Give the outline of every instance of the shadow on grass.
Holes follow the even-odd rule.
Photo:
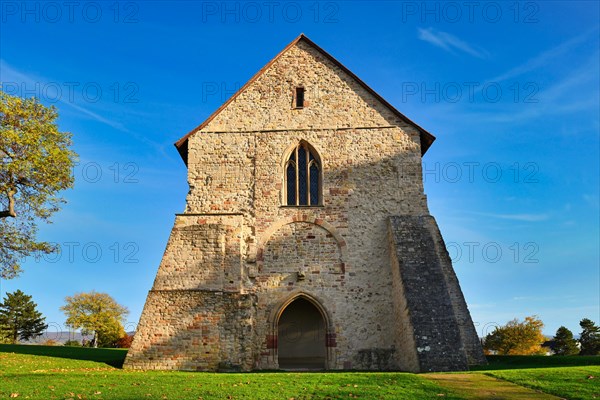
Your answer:
[[[82,347],[56,346],[28,345],[20,345],[0,344],[0,352],[35,355],[73,359],[91,361],[101,362],[117,368],[122,368],[123,363],[127,353],[127,349],[84,348]]]
[[[471,366],[469,370],[473,371],[501,370],[508,369],[550,368],[581,366],[600,365],[600,356],[486,356],[489,365],[477,366]]]
[[[89,348],[62,346],[18,345],[0,344],[0,352],[35,355],[81,360],[100,362],[116,368],[122,368],[128,349]],[[514,369],[547,368],[599,365],[600,365],[600,356],[487,356],[488,365],[482,366],[471,366],[469,371],[481,371]],[[251,372],[260,373],[317,373],[322,372],[333,373],[362,372],[356,371],[329,370],[325,371],[293,371],[271,370],[259,370]]]

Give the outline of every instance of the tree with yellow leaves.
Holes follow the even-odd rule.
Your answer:
[[[66,304],[60,308],[67,316],[66,325],[75,329],[81,329],[84,334],[93,333],[92,346],[112,347],[113,343],[125,335],[122,324],[128,312],[127,308],[118,304],[109,294],[92,291],[87,293],[78,293],[73,296],[67,296],[65,299]]]
[[[0,89],[0,278],[11,279],[18,275],[23,258],[35,252],[50,253],[57,250],[48,243],[36,240],[37,223],[41,221],[49,222],[50,216],[59,209],[64,200],[57,193],[73,186],[74,180],[72,172],[76,157],[75,152],[71,150],[71,133],[59,131],[57,124],[58,113],[54,107],[46,107],[35,98],[25,99],[10,95]]]
[[[521,323],[518,319],[514,319],[503,326],[498,327],[484,338],[484,350],[489,353],[493,352],[500,355],[525,355],[544,354],[545,352],[541,346],[546,339],[542,333],[543,323],[536,315],[527,317]]]

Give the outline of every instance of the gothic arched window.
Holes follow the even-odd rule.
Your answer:
[[[321,188],[321,165],[316,151],[306,142],[300,142],[292,151],[287,160],[285,166],[285,187],[284,200],[286,205],[295,206],[315,206],[320,204]]]

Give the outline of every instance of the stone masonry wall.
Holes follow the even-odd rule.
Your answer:
[[[253,365],[253,354],[251,344],[254,310],[254,300],[252,296],[235,293],[183,290],[171,290],[157,291],[153,290],[149,293],[134,341],[125,361],[125,367],[131,369],[167,369],[209,371],[227,369],[250,370]]]
[[[430,225],[433,219],[429,216],[391,216],[389,220],[389,231],[393,261],[391,265],[399,271],[402,294],[408,315],[402,315],[399,322],[413,328],[405,330],[407,335],[412,333],[418,366],[410,365],[410,370],[415,372],[424,371],[446,371],[465,370],[468,366],[465,348],[442,267],[437,254]]]
[[[420,365],[414,333],[415,329],[410,318],[411,311],[407,296],[402,279],[401,268],[401,260],[398,258],[396,241],[392,230],[388,222],[388,244],[391,273],[391,277],[393,284],[393,291],[392,295],[393,307],[393,311],[392,318],[394,322],[394,341],[396,353],[395,355],[398,368],[403,371],[409,371],[416,372],[420,371]]]
[[[361,86],[311,47],[301,42],[281,57],[202,130],[190,137],[188,161],[190,189],[186,213],[242,213],[247,235],[240,240],[247,245],[244,290],[259,296],[255,344],[261,354],[267,352],[268,336],[272,329],[264,323],[271,304],[276,304],[292,290],[303,290],[321,298],[332,316],[336,345],[336,368],[380,369],[383,358],[386,369],[395,368],[392,336],[393,324],[388,316],[391,305],[392,289],[386,252],[386,217],[395,214],[428,214],[422,183],[418,132],[400,120]],[[302,140],[312,144],[322,161],[323,203],[321,207],[286,207],[282,202],[283,168],[289,151]],[[347,249],[345,258],[336,252],[332,239],[313,245],[319,235],[332,236],[334,231],[342,240]],[[294,88],[301,85],[305,87],[306,108],[300,110],[291,108]],[[320,220],[328,223],[328,229],[310,228],[301,220]],[[275,248],[286,248],[281,238],[287,238],[294,251],[275,252]],[[319,262],[304,257],[317,247]],[[307,279],[298,282],[295,274],[302,269]],[[277,232],[270,231],[282,221],[290,222]],[[414,165],[411,175],[406,173],[406,164]],[[261,368],[273,366],[267,361],[261,361]]]
[[[242,272],[241,257],[245,247],[241,240],[243,232],[242,219],[241,215],[180,215],[176,219],[160,266],[153,286],[153,290],[189,289],[228,290],[239,291],[241,286]]]
[[[257,131],[322,129],[327,128],[332,129],[366,127],[394,126],[414,130],[401,120],[389,109],[381,104],[378,100],[356,81],[309,44],[301,41],[281,56],[226,108],[221,111],[201,132],[246,132]],[[305,90],[305,107],[301,109],[294,109],[292,104],[295,87],[303,86]],[[418,133],[414,131],[415,138],[418,144]]]
[[[320,308],[327,326],[327,368],[385,370],[414,365],[397,348],[411,348],[398,337],[396,284],[391,273],[387,218],[396,215],[429,215],[421,176],[421,150],[418,130],[402,121],[363,87],[313,47],[302,40],[285,52],[211,121],[188,139],[188,192],[185,214],[178,215],[125,366],[133,368],[184,369],[218,369],[220,361],[246,369],[277,368],[277,318],[283,307],[297,296],[304,296]],[[286,206],[283,200],[284,166],[290,151],[303,140],[315,148],[321,161],[322,205],[306,207]],[[296,110],[292,105],[295,87],[305,87],[305,108]]]
[[[482,346],[472,321],[471,316],[454,270],[452,267],[452,262],[437,224],[434,218],[429,215],[426,227],[433,240],[435,248],[435,253],[443,270],[449,295],[459,327],[461,337],[466,353],[469,365],[487,364],[487,361],[484,355]]]

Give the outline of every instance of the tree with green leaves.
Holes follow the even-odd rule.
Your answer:
[[[8,335],[8,332],[1,328],[3,327],[0,324],[0,344],[10,344],[11,342],[11,341]]]
[[[0,305],[0,328],[9,339],[11,343],[16,344],[21,340],[25,341],[40,336],[47,328],[47,324],[44,323],[45,319],[40,312],[36,310],[37,304],[32,301],[32,297],[27,295],[18,289],[16,292],[6,294],[4,301]]]
[[[504,326],[496,327],[494,331],[485,337],[483,345],[485,351],[489,353],[494,352],[501,355],[522,355],[543,354],[544,352],[541,346],[545,340],[542,330],[544,323],[536,316],[528,316],[521,322],[517,319],[510,321]]]
[[[71,148],[71,133],[59,131],[57,124],[58,113],[54,107],[45,107],[36,98],[26,99],[10,95],[0,89],[0,278],[11,279],[18,275],[23,258],[36,252],[50,253],[57,250],[48,243],[36,240],[38,221],[50,222],[51,215],[59,209],[64,200],[57,194],[63,190],[72,187],[74,182],[72,171],[75,164],[76,154]]]
[[[580,355],[600,355],[600,327],[596,326],[594,322],[589,319],[585,318],[580,321],[580,326],[582,330],[579,341],[581,346]]]
[[[123,326],[120,321],[113,320],[113,321],[107,323],[103,328],[98,331],[98,346],[101,347],[110,347],[108,348],[118,347],[119,340],[127,335]]]
[[[557,330],[552,342],[551,348],[556,355],[560,355],[565,356],[570,355],[574,355],[579,353],[579,348],[577,344],[577,340],[573,338],[573,333],[567,328],[561,325]]]
[[[88,293],[79,293],[72,296],[68,296],[65,300],[66,304],[59,309],[64,312],[67,317],[66,324],[70,327],[76,329],[82,329],[82,333],[85,335],[93,333],[93,338],[91,342],[93,347],[98,347],[98,345],[109,347],[121,337],[126,334],[122,324],[128,312],[127,308],[118,304],[111,296],[105,293],[100,293],[93,291]]]

